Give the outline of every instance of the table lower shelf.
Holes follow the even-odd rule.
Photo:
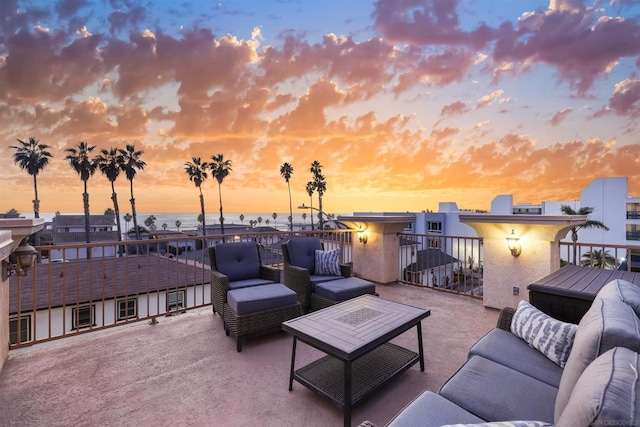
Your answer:
[[[371,392],[376,390],[388,381],[406,370],[419,360],[419,354],[391,343],[385,343],[356,360],[352,362],[352,392],[351,407]],[[344,362],[331,356],[326,356],[295,371],[294,378],[303,385],[328,398],[343,409],[345,405],[344,386]]]

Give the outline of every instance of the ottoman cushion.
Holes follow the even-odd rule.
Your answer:
[[[228,305],[237,315],[243,315],[290,305],[294,305],[297,301],[295,292],[282,284],[268,284],[264,285],[254,286],[230,290],[227,294]]]
[[[337,280],[333,280],[316,284],[315,289],[315,293],[318,295],[333,301],[344,301],[365,294],[375,294],[375,284],[366,280],[354,277],[350,277]]]

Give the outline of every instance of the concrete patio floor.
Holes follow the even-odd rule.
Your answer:
[[[0,426],[11,426],[339,426],[343,425],[342,412],[328,401],[295,381],[292,393],[288,389],[292,338],[284,332],[245,342],[242,353],[236,353],[235,339],[225,335],[220,317],[208,308],[160,319],[154,326],[145,322],[11,352],[0,375]],[[366,419],[382,427],[412,399],[425,389],[437,391],[465,360],[469,348],[497,323],[498,311],[484,308],[481,300],[401,284],[377,285],[380,297],[431,309],[431,316],[423,321],[423,332],[426,368],[423,373],[416,364],[356,407],[353,412],[352,425],[356,426]],[[319,358],[322,353],[304,344],[298,343],[296,367]],[[418,349],[415,328],[392,341],[411,349]]]

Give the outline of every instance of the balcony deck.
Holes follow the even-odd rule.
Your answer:
[[[280,426],[342,426],[342,413],[329,402],[296,382],[292,392],[287,391],[291,352],[291,336],[281,333],[247,341],[241,353],[236,352],[235,340],[225,335],[220,318],[207,308],[158,319],[158,324],[139,323],[12,351],[0,375],[0,425],[50,425],[134,425],[139,426],[190,425],[240,426],[245,425]],[[496,324],[499,311],[484,308],[481,300],[400,284],[377,286],[381,297],[431,309],[431,316],[423,321],[423,332],[426,368],[424,373],[415,365],[353,410],[352,425],[368,420],[382,427],[416,395],[426,389],[437,391],[464,361],[469,347]],[[299,343],[296,367],[316,359],[323,353]],[[412,349],[417,349],[416,333],[414,328],[392,341]]]

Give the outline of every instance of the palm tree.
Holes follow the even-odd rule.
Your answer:
[[[323,229],[323,220],[322,213],[323,215],[322,204],[322,198],[326,190],[326,183],[325,178],[322,174],[322,166],[319,161],[315,160],[312,164],[310,170],[313,175],[313,181],[315,185],[315,189],[318,193],[319,203],[319,210],[318,215],[320,223],[319,225],[321,230]]]
[[[316,187],[315,186],[315,182],[313,181],[309,181],[306,185],[306,191],[310,198],[310,203],[311,217],[310,215],[311,221],[311,229],[314,230],[313,211],[313,197],[312,197]]]
[[[29,137],[27,142],[17,139],[20,144],[19,146],[9,146],[17,151],[13,155],[14,163],[29,174],[33,176],[34,190],[34,198],[33,202],[34,210],[34,217],[39,219],[39,201],[37,185],[37,176],[49,163],[49,159],[54,156],[47,150],[51,147],[41,143],[33,137]],[[36,246],[40,246],[40,232],[35,233],[35,242]]]
[[[241,222],[243,226],[243,222],[245,218],[244,214],[241,214],[239,217],[239,218],[241,221]]]
[[[133,192],[133,182],[138,170],[143,170],[147,164],[139,158],[144,152],[141,150],[135,150],[135,146],[132,144],[127,144],[125,149],[120,149],[118,150],[121,156],[121,169],[125,174],[130,184],[130,193],[131,197],[130,200],[132,208],[132,216],[135,230],[136,240],[140,240],[140,231],[137,224],[137,216],[135,208],[135,200]]]
[[[306,213],[306,212],[302,214],[303,223],[305,221],[306,221],[307,214]]]
[[[175,223],[175,225],[178,231],[180,231],[180,228],[182,224],[180,220],[176,220]]]
[[[285,161],[280,168],[280,175],[284,178],[286,182],[288,187],[290,207],[290,231],[293,231],[292,212],[292,204],[290,184],[290,179],[293,173],[293,168],[291,164]]]
[[[208,176],[207,171],[210,167],[208,162],[202,162],[200,157],[192,157],[192,162],[185,163],[185,171],[191,180],[199,190],[200,205],[202,218],[202,229],[203,237],[206,233],[205,212],[204,198],[201,187],[202,183],[206,180]]]
[[[573,255],[574,265],[577,265],[577,247],[576,243],[578,239],[578,231],[582,229],[593,228],[599,228],[609,232],[609,228],[603,223],[599,221],[595,220],[591,220],[587,219],[585,223],[575,226],[571,228],[571,237],[573,244]],[[591,207],[580,207],[577,211],[572,208],[568,205],[562,205],[561,210],[564,214],[569,215],[582,215],[587,216],[592,213],[594,209]]]
[[[266,219],[265,224],[268,226],[270,224],[270,220],[268,219]]]
[[[274,220],[274,227],[277,228],[277,221],[276,223],[277,214],[275,211],[272,215],[272,216]]]
[[[613,256],[609,254],[609,251],[604,251],[604,255],[602,250],[593,250],[582,255],[583,261],[582,259],[581,265],[585,266],[589,266],[604,269],[615,269],[616,260]]]
[[[121,161],[117,148],[111,148],[108,150],[102,149],[96,159],[99,168],[102,174],[110,181],[111,185],[112,193],[111,197],[114,205],[114,212],[118,233],[118,241],[122,241],[122,233],[117,194],[115,190],[115,182],[121,171],[120,165]],[[119,245],[119,253],[122,257],[122,247]]]
[[[97,159],[90,157],[91,152],[96,148],[83,141],[78,143],[77,147],[69,148],[64,151],[68,153],[65,158],[83,182],[83,199],[85,223],[85,241],[90,244],[90,224],[89,201],[89,195],[87,191],[87,181],[96,171],[98,167]],[[91,249],[87,247],[87,258],[90,258],[90,253]]]
[[[132,218],[131,214],[127,213],[126,213],[124,217],[124,219],[127,225],[127,231],[128,233],[129,226],[129,222],[131,222]]]
[[[164,223],[161,225],[162,229],[166,231],[168,227],[167,223]]]
[[[261,226],[262,220],[263,220],[261,216],[260,215],[257,219],[258,224],[260,224]]]
[[[151,215],[144,220],[144,224],[150,229],[148,230],[156,230],[156,224],[155,226],[156,217],[153,215]]]
[[[225,178],[229,175],[232,170],[230,160],[224,160],[223,154],[219,154],[211,157],[212,161],[210,167],[212,172],[212,176],[218,181],[220,213],[221,233],[224,236],[224,226],[223,207],[221,193],[221,185]],[[223,243],[225,240],[223,236]]]

